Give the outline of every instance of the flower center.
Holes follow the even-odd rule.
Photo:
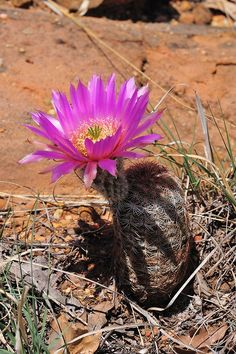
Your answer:
[[[81,153],[87,156],[87,152],[85,146],[85,139],[88,138],[94,142],[96,142],[106,138],[106,137],[114,135],[117,129],[113,121],[108,121],[106,122],[97,122],[91,125],[92,124],[84,124],[78,128],[71,138],[71,141],[75,148]]]

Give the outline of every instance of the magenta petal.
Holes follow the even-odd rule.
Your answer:
[[[88,121],[91,116],[92,112],[91,111],[90,94],[88,88],[83,85],[81,81],[80,81],[77,88],[77,99],[78,111],[81,112],[81,113],[83,120]]]
[[[52,182],[56,182],[60,177],[66,174],[68,174],[74,170],[74,169],[78,167],[74,162],[64,162],[51,169],[52,173]]]
[[[64,137],[62,132],[59,131],[46,117],[42,117],[39,122],[41,126],[44,130],[51,141],[63,150],[63,151],[74,159],[76,159],[80,160],[84,159],[83,157],[78,151],[72,144],[69,140]]]
[[[114,160],[109,159],[106,159],[102,160],[98,162],[98,166],[102,169],[108,171],[111,175],[116,176],[116,171],[117,173],[116,166],[116,161]]]
[[[40,156],[44,158],[51,159],[65,159],[65,154],[61,153],[61,152],[45,150],[39,150],[34,153],[35,155]]]
[[[137,147],[146,146],[144,145],[150,144],[157,140],[160,140],[162,138],[161,135],[157,134],[151,134],[143,136],[142,136],[132,140],[127,144],[123,147],[126,149],[133,147]]]
[[[128,139],[134,136],[135,129],[137,128],[142,118],[147,106],[148,102],[148,94],[146,94],[141,97],[138,100],[134,108],[130,114],[129,116],[129,120],[127,123],[127,128],[126,139]]]
[[[121,136],[121,130],[122,132],[121,126],[114,135],[106,137],[106,138],[94,143],[89,138],[85,139],[85,146],[87,151],[88,157],[92,159],[97,161],[109,158],[109,157],[113,157],[113,155],[116,150],[116,148],[119,144],[119,140]]]
[[[23,164],[33,162],[37,162],[43,159],[43,157],[38,155],[35,155],[35,153],[32,153],[25,156],[25,157],[18,161],[18,163]]]
[[[84,142],[85,146],[88,156],[88,157],[93,156],[93,150],[94,144],[92,140],[88,138],[86,138]]]
[[[105,108],[106,100],[106,96],[102,79],[98,76],[93,76],[93,77],[89,84],[90,97],[90,101],[92,105],[93,114],[92,117],[95,118],[104,117]]]
[[[96,177],[97,173],[97,163],[92,161],[90,162],[88,162],[86,167],[85,170],[84,175],[84,179],[85,187],[88,188],[90,187]]]
[[[148,87],[148,85],[146,85],[142,87],[138,90],[138,97],[139,97],[149,92]]]
[[[156,112],[151,114],[146,117],[146,119],[141,125],[136,128],[135,133],[133,136],[135,136],[139,135],[145,131],[152,126],[155,122],[159,120],[162,114],[162,111],[158,112]]]
[[[25,124],[24,126],[31,130],[34,134],[38,135],[46,139],[50,139],[47,133],[33,126],[32,126]]]
[[[53,94],[53,103],[59,119],[61,127],[62,127],[64,132],[68,135],[75,130],[76,127],[74,118],[73,117],[72,110],[70,105],[65,94],[58,92],[53,91],[52,96]]]
[[[133,77],[131,79],[127,80],[126,91],[126,98],[130,98],[132,97],[134,92],[136,88],[135,81]]]
[[[146,154],[133,152],[131,151],[123,151],[121,152],[116,154],[116,157],[132,158],[142,158],[148,155]]]
[[[128,100],[132,97],[136,88],[135,85],[134,79],[132,78],[129,80],[128,80],[122,85],[118,96],[116,110],[116,115],[119,117],[122,113],[123,112]]]
[[[41,150],[39,150],[35,152],[26,156],[18,162],[22,164],[32,162],[36,162],[41,160],[45,158],[48,159],[64,159],[65,157],[66,156],[62,153],[55,151]]]
[[[116,105],[116,92],[115,79],[115,75],[113,74],[108,81],[108,83],[106,89],[107,100],[106,103],[106,116],[114,116],[115,109]]]

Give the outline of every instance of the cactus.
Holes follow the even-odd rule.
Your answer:
[[[177,179],[170,174],[166,168],[154,162],[143,162],[133,165],[124,172],[123,163],[119,160],[118,167],[118,175],[117,180],[104,171],[99,173],[95,181],[96,188],[105,195],[110,202],[113,213],[114,229],[114,245],[113,250],[114,254],[115,270],[119,287],[135,297],[140,303],[157,304],[165,302],[174,290],[178,287],[185,277],[188,266],[191,234],[190,234],[188,216],[185,206],[183,192]]]

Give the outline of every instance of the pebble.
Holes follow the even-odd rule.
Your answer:
[[[19,48],[19,53],[23,53],[22,54],[26,52],[27,51],[23,48]]]
[[[54,115],[55,114],[55,110],[53,109],[51,109],[46,112],[50,115]]]
[[[76,233],[74,229],[72,228],[67,228],[67,234],[71,236],[76,235]]]
[[[210,10],[203,5],[201,4],[197,4],[199,5],[196,5],[192,12],[192,13],[194,16],[194,23],[198,25],[203,25],[210,24],[212,19],[212,14]]]
[[[6,66],[5,68],[4,62],[2,58],[0,58],[0,73],[7,71],[6,70]]]
[[[213,16],[212,20],[211,25],[215,27],[231,27],[232,25],[233,24],[231,19],[230,18],[226,18],[224,15],[217,15]]]
[[[3,20],[7,19],[8,17],[9,16],[5,13],[1,13],[0,15],[0,19]]]
[[[193,24],[194,22],[194,16],[192,12],[183,12],[180,16],[179,18],[179,22],[185,24]]]
[[[184,12],[189,11],[193,9],[193,4],[189,1],[187,1],[183,0],[185,1],[181,1],[180,6],[180,12]]]
[[[58,220],[62,217],[63,211],[63,209],[57,209],[54,213],[53,218],[54,216],[54,219]]]

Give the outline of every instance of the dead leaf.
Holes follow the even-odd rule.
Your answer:
[[[51,325],[52,329],[51,333],[49,337],[50,350],[50,354],[54,354],[55,353],[60,354],[64,353],[64,348],[60,349],[66,345],[68,350],[69,350],[70,354],[91,354],[95,353],[99,346],[101,334],[93,335],[85,337],[78,341],[71,344],[68,343],[83,334],[88,332],[87,327],[79,322],[73,323],[69,321],[69,317],[65,314],[61,314],[57,319],[52,321]]]
[[[25,283],[32,285],[32,279],[34,285],[38,291],[44,294],[46,293],[46,296],[55,302],[64,305],[65,310],[69,312],[70,314],[77,313],[83,309],[82,305],[78,299],[72,297],[68,298],[65,296],[57,289],[56,285],[57,275],[49,273],[48,269],[44,269],[33,264],[36,263],[44,265],[48,265],[48,260],[42,256],[43,257],[39,256],[34,259],[34,263],[30,264],[21,264],[20,268],[18,262],[14,262],[9,270],[16,278],[21,279],[23,274]]]
[[[112,301],[104,301],[100,303],[99,303],[93,307],[93,312],[88,315],[88,326],[89,330],[96,330],[101,328],[107,323],[107,319],[106,316],[109,310],[111,310],[114,306],[114,302]]]
[[[69,322],[69,319],[66,314],[62,313],[56,320],[54,319],[51,324],[52,329],[50,334],[49,337],[49,342],[50,354],[54,354],[56,351],[60,354],[64,353],[64,349],[59,350],[59,348],[63,347],[66,343],[68,343],[78,336],[87,332],[87,327],[82,324],[78,322],[78,323]],[[71,353],[72,346],[76,345],[74,344],[72,345],[68,345],[68,348]]]
[[[99,334],[88,336],[83,338],[80,343],[73,348],[70,353],[73,354],[79,354],[77,353],[84,354],[92,354],[96,352],[98,348],[99,347],[101,334],[99,332]]]
[[[201,328],[199,332],[195,335],[191,337],[190,335],[186,336],[181,336],[177,338],[184,344],[185,344],[199,350],[203,350],[210,347],[211,346],[222,339],[224,336],[228,328],[228,325],[224,323],[218,328],[209,328],[207,331],[205,328]],[[182,348],[176,347],[175,349],[177,353],[186,353],[190,354],[194,352],[190,350],[189,349],[184,352],[183,352]]]

